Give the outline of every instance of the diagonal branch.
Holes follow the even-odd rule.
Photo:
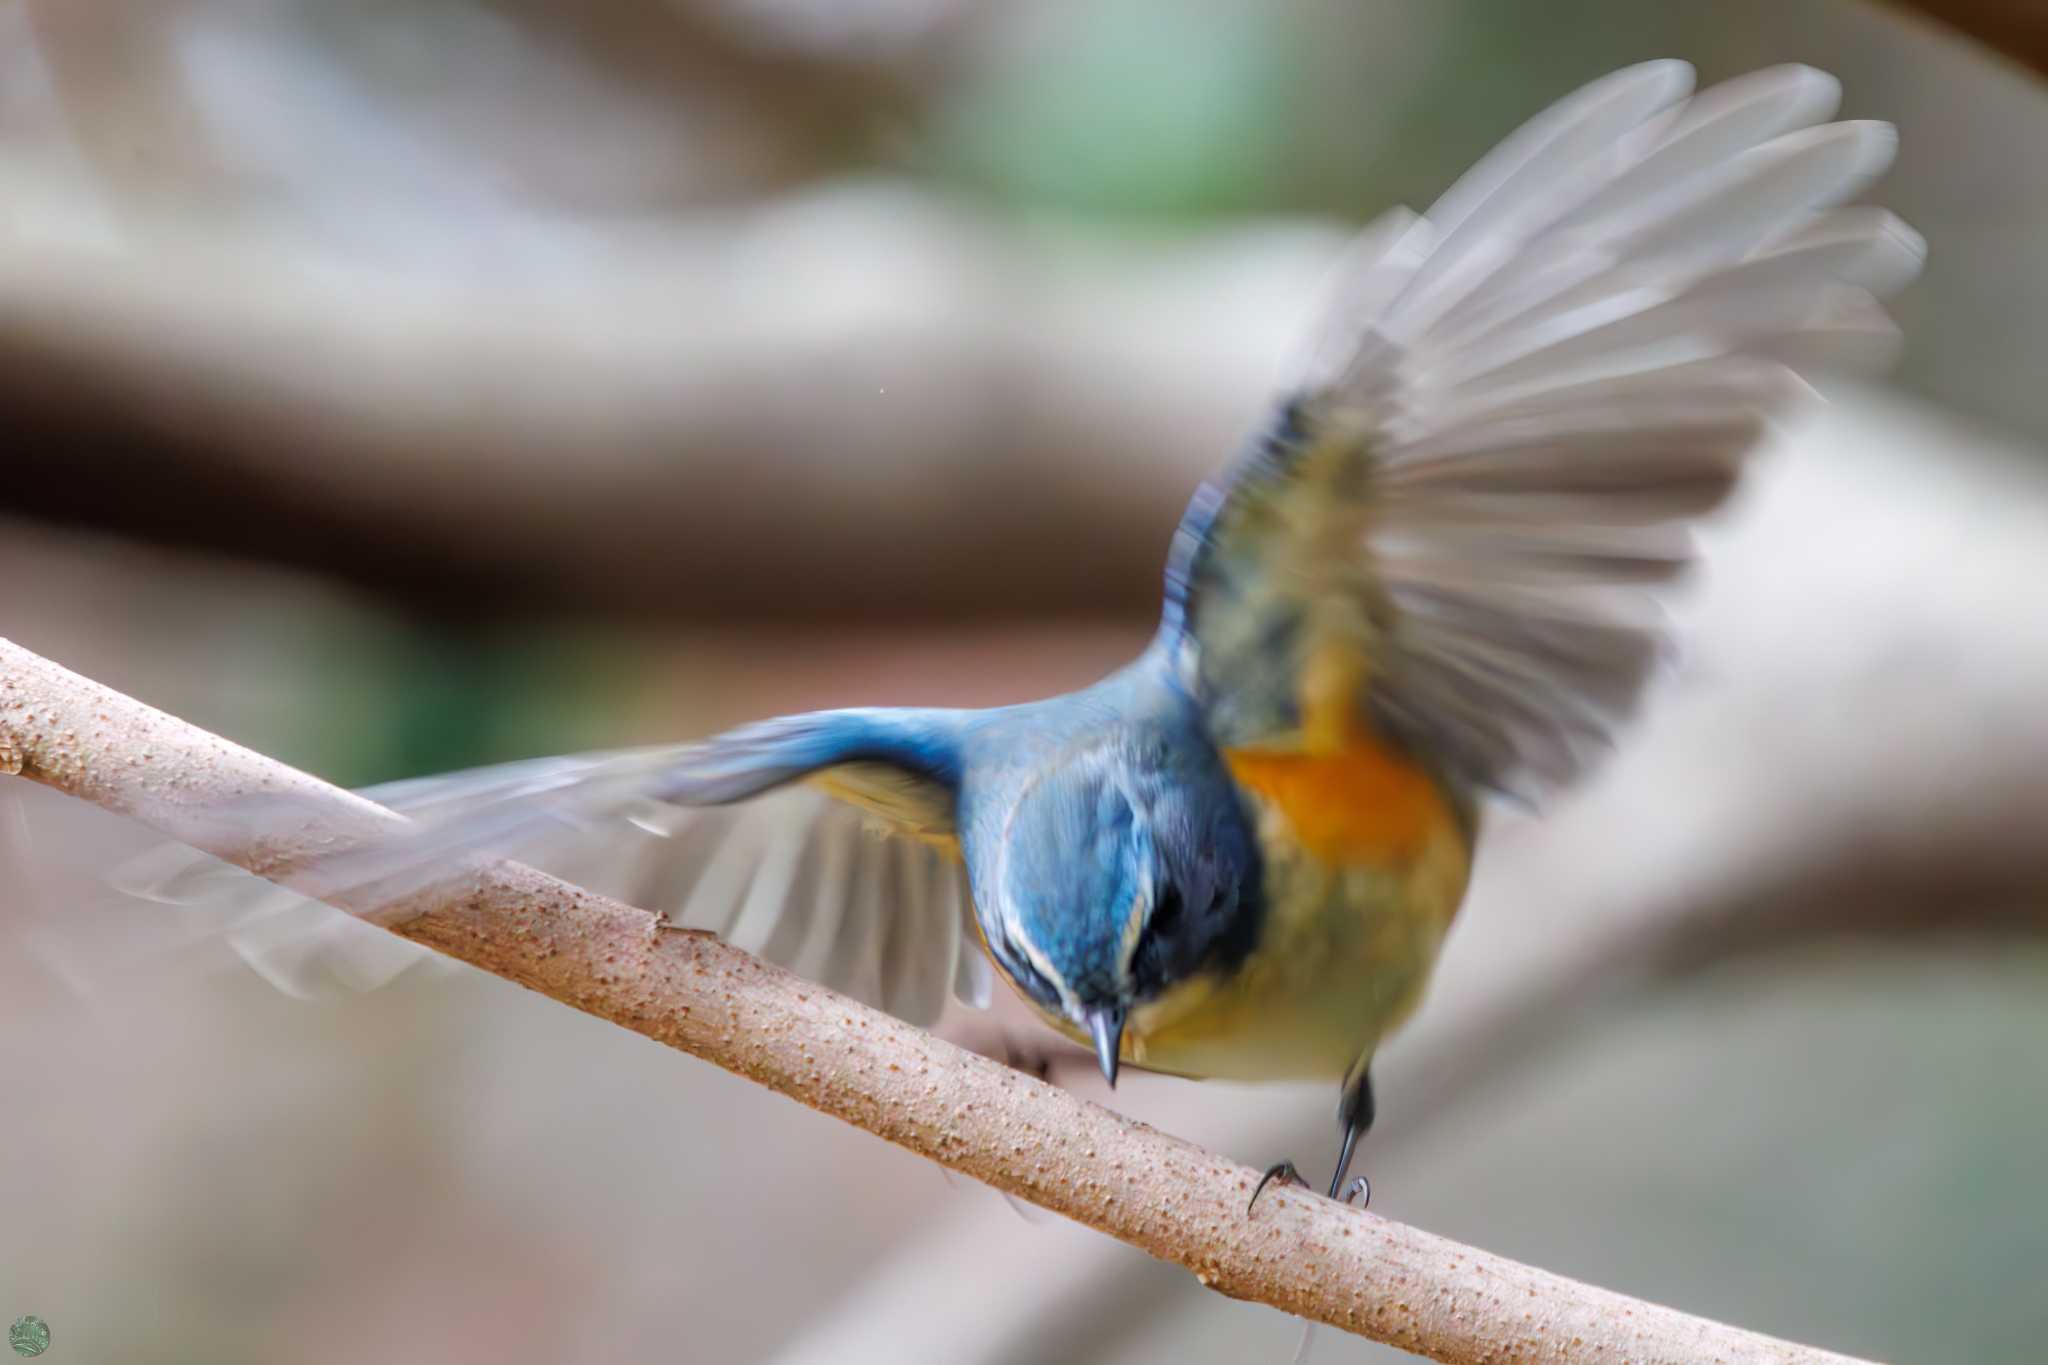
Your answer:
[[[1191,1270],[1204,1285],[1445,1361],[1842,1362],[1849,1358],[1747,1332],[1569,1280],[1297,1191],[1276,1191],[1246,1216],[1255,1172],[949,1044],[699,933],[665,931],[657,918],[510,863],[479,870],[407,907],[396,933],[704,1059],[949,1167]],[[296,850],[235,848],[217,813],[235,800],[276,795],[309,812],[301,850],[329,846],[398,818],[370,803],[170,717],[0,639],[0,773],[18,774],[127,815],[265,876],[285,876]]]

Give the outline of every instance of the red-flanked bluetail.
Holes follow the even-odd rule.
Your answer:
[[[317,894],[417,891],[478,853],[520,856],[570,876],[597,867],[638,901],[916,1022],[933,1020],[950,994],[985,1003],[989,960],[1051,1026],[1094,1049],[1112,1082],[1121,1062],[1191,1076],[1328,1079],[1342,1086],[1343,1167],[1372,1110],[1367,1068],[1379,1043],[1416,1008],[1464,892],[1483,802],[1496,794],[1531,802],[1577,776],[1635,705],[1662,654],[1653,591],[1688,564],[1688,523],[1722,503],[1773,416],[1805,394],[1800,368],[1884,351],[1891,331],[1877,300],[1917,274],[1922,243],[1884,211],[1841,207],[1886,169],[1896,140],[1885,124],[1833,122],[1837,82],[1804,67],[1768,70],[1692,96],[1689,67],[1657,61],[1618,72],[1572,95],[1509,137],[1422,215],[1399,211],[1369,229],[1339,273],[1299,378],[1234,465],[1196,493],[1168,553],[1164,620],[1150,647],[1125,669],[1075,694],[991,710],[859,709],[777,718],[688,746],[544,760],[399,784],[368,794],[415,819],[415,833],[339,854],[310,869],[301,884]],[[252,959],[286,985],[323,972],[368,985],[411,961],[410,945],[295,903],[235,931]],[[156,867],[143,890],[169,898],[201,894],[210,874]]]

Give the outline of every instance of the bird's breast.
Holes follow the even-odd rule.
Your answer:
[[[1415,1007],[1466,887],[1471,845],[1469,825],[1429,771],[1368,733],[1353,732],[1340,743],[1286,751],[1226,750],[1225,762],[1254,825],[1262,857],[1265,907],[1258,942],[1248,958],[1232,972],[1203,974],[1179,984],[1135,1012],[1129,1034],[1131,1060],[1165,1071],[1246,1079],[1343,1075]]]

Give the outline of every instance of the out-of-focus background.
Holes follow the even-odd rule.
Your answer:
[[[1602,776],[1543,820],[1501,816],[1429,1004],[1381,1061],[1381,1124],[1362,1155],[1381,1211],[1560,1271],[1767,1331],[1893,1360],[2039,1362],[2048,1349],[2048,384],[2048,100],[2036,75],[1912,11],[1845,0],[1518,3],[1285,0],[413,0],[0,2],[0,634],[219,732],[347,785],[543,752],[671,738],[810,704],[1010,701],[1085,682],[1143,644],[1179,504],[1256,417],[1346,231],[1394,202],[1421,207],[1475,156],[1545,102],[1621,62],[1675,54],[1713,78],[1798,59],[1843,77],[1847,112],[1900,124],[1901,159],[1878,193],[1930,239],[1927,275],[1897,306],[1910,342],[1892,390],[1852,389],[1782,439],[1710,539],[1710,573],[1688,600],[1689,660]],[[731,1077],[474,972],[413,973],[379,993],[301,1003],[271,991],[205,938],[164,957],[124,951],[135,916],[95,875],[148,838],[38,787],[0,780],[0,1320],[41,1314],[57,1361],[1105,1361],[1285,1359],[1295,1328],[1108,1241],[1039,1215]],[[1331,1093],[1132,1078],[1116,1105],[1246,1161],[1329,1162]],[[1944,5],[2023,56],[2048,51],[2024,4]],[[1324,1333],[1319,1361],[1396,1355]],[[959,1022],[991,1048],[1015,1018]]]

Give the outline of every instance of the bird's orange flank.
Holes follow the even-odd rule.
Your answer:
[[[1435,781],[1426,770],[1370,734],[1355,734],[1340,748],[1304,753],[1237,749],[1224,754],[1235,781],[1283,814],[1304,851],[1329,865],[1390,865],[1410,862],[1457,820]]]

